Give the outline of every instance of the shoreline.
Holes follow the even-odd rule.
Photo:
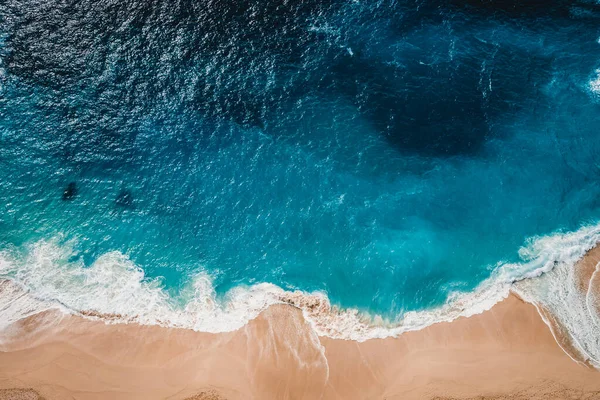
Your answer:
[[[553,274],[563,273],[566,264],[541,276],[516,283],[507,298],[480,313],[430,325],[422,329],[404,332],[398,336],[357,341],[320,335],[306,318],[305,309],[292,304],[273,304],[241,328],[231,332],[209,333],[182,328],[115,322],[121,318],[103,319],[92,313],[68,314],[33,297],[12,281],[0,281],[0,292],[4,292],[2,309],[6,312],[11,307],[28,317],[3,320],[0,326],[0,400],[125,399],[217,400],[322,399],[344,400],[375,399],[496,399],[600,399],[600,370],[594,369],[577,344],[577,339],[544,304],[522,296],[545,281],[557,281]],[[592,304],[600,293],[600,245],[569,268],[575,295]],[[324,305],[316,300],[307,306],[318,308]]]
[[[4,390],[22,388],[34,390],[45,399],[193,399],[229,399],[408,399],[429,399],[512,398],[600,398],[600,372],[572,361],[561,349],[534,306],[511,294],[508,298],[482,314],[436,324],[422,330],[404,333],[398,337],[358,342],[317,336],[297,308],[285,305],[272,306],[243,328],[234,332],[211,334],[182,329],[132,324],[108,324],[54,311],[46,311],[23,319],[3,332],[0,348],[0,399],[14,399],[14,392]]]
[[[300,309],[318,335],[361,342],[378,338],[396,337],[406,332],[419,330],[436,323],[445,322],[482,313],[507,297],[511,290],[529,302],[545,308],[560,319],[563,325],[577,325],[580,315],[563,315],[571,312],[560,304],[568,298],[570,304],[579,303],[577,312],[588,314],[579,296],[581,279],[573,276],[573,267],[600,242],[600,225],[589,225],[572,232],[557,231],[548,235],[530,238],[520,250],[518,263],[498,262],[491,274],[470,291],[450,291],[444,304],[429,308],[405,312],[393,321],[367,311],[333,304],[325,292],[288,291],[271,283],[258,283],[248,286],[241,285],[232,288],[218,299],[210,276],[201,273],[191,276],[179,294],[172,296],[154,279],[145,279],[143,270],[121,253],[111,252],[101,255],[91,266],[58,262],[70,252],[52,241],[38,241],[29,245],[25,259],[9,253],[0,253],[0,276],[16,284],[19,290],[2,290],[0,279],[0,309],[4,317],[0,322],[0,329],[6,323],[43,310],[58,308],[66,313],[105,320],[110,323],[134,323],[186,329],[202,332],[220,333],[234,331],[243,327],[271,305],[288,304]],[[600,368],[600,345],[592,344],[592,348],[579,346],[579,352],[594,359],[596,368]],[[591,333],[590,324],[571,330]],[[572,341],[590,340],[579,337]],[[29,296],[20,296],[25,291]],[[561,283],[569,281],[567,287]]]

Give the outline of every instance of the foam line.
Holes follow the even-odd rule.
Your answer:
[[[498,264],[491,276],[471,292],[453,292],[443,306],[423,311],[407,312],[394,321],[385,320],[379,316],[365,314],[353,309],[343,309],[331,305],[326,293],[288,292],[272,284],[262,283],[247,287],[236,287],[226,294],[224,301],[218,301],[210,275],[202,273],[195,275],[178,299],[172,298],[162,287],[159,280],[146,279],[143,271],[123,254],[116,252],[103,254],[89,268],[78,262],[68,261],[72,251],[68,246],[60,246],[53,240],[37,242],[20,251],[5,251],[0,253],[0,277],[11,279],[25,287],[35,297],[30,303],[9,298],[16,296],[15,291],[3,290],[0,296],[0,310],[2,321],[7,324],[43,309],[58,308],[66,312],[78,313],[90,318],[102,318],[108,322],[130,322],[187,328],[207,332],[220,332],[237,330],[272,304],[286,303],[300,308],[318,335],[361,341],[398,335],[404,332],[421,329],[432,324],[481,313],[507,297],[511,290],[548,311],[570,332],[573,343],[589,362],[600,367],[600,337],[597,333],[596,321],[589,317],[588,295],[577,292],[573,265],[600,241],[600,225],[584,227],[574,232],[532,238],[519,252],[522,262]]]

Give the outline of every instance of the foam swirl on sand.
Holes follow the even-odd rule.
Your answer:
[[[535,279],[529,279],[518,282],[513,290],[524,299],[535,304],[544,320],[550,327],[558,343],[573,359],[585,362],[600,369],[600,281],[599,277],[600,263],[600,247],[591,248],[597,243],[595,235],[577,235],[583,232],[566,235],[564,240],[555,245],[563,245],[563,251],[568,254],[569,247],[563,244],[571,242],[572,258],[555,260],[553,264],[547,268],[544,274]],[[581,243],[576,239],[588,239],[586,249],[590,250],[583,258],[579,256]],[[546,239],[546,245],[551,249],[553,242]]]
[[[473,292],[453,292],[444,306],[428,310],[408,312],[395,321],[332,305],[325,293],[288,292],[272,284],[263,283],[247,287],[237,287],[228,292],[223,300],[217,299],[210,276],[199,273],[176,299],[162,288],[160,281],[145,278],[143,271],[121,253],[112,252],[99,257],[91,267],[84,267],[82,263],[69,261],[70,250],[54,241],[40,241],[28,247],[25,252],[7,251],[0,253],[0,276],[13,280],[28,290],[32,296],[18,296],[14,286],[3,284],[0,293],[0,311],[4,325],[48,308],[57,308],[69,313],[77,313],[90,318],[100,318],[108,322],[130,322],[187,328],[212,333],[237,330],[272,304],[286,303],[300,308],[317,334],[334,338],[362,341],[372,338],[383,338],[426,327],[432,324],[481,313],[507,297],[511,290],[539,307],[556,336],[558,325],[567,333],[562,335],[575,350],[564,349],[574,357],[600,368],[599,302],[600,273],[595,263],[582,281],[575,264],[600,241],[600,225],[584,227],[574,232],[532,238],[519,252],[522,262],[514,264],[499,264],[489,278],[481,283]]]

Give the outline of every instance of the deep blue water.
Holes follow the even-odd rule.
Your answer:
[[[592,1],[473,1],[203,0],[0,0],[0,250],[23,252],[39,240],[53,240],[73,246],[67,260],[91,266],[98,257],[114,250],[124,253],[150,277],[162,277],[162,283],[174,296],[199,270],[210,274],[218,294],[240,285],[268,282],[290,289],[325,291],[333,303],[394,317],[406,312],[441,305],[453,290],[472,290],[501,262],[518,261],[518,249],[530,238],[600,220],[600,89],[593,91],[600,62],[600,6]]]

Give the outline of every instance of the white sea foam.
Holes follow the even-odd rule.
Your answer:
[[[559,323],[568,336],[570,343],[577,353],[578,358],[585,360],[600,369],[600,304],[597,291],[600,287],[597,282],[599,273],[597,265],[592,277],[589,288],[586,293],[582,289],[577,271],[573,266],[586,252],[597,244],[599,239],[598,227],[583,228],[576,232],[560,236],[541,238],[535,242],[538,250],[545,254],[552,252],[557,256],[551,264],[551,257],[544,269],[544,274],[534,279],[523,280],[514,285],[513,290],[526,300],[533,302],[550,312]]]
[[[182,306],[164,290],[158,280],[145,279],[143,271],[120,252],[112,252],[102,255],[89,267],[85,267],[79,262],[68,262],[70,250],[51,241],[40,241],[29,247],[24,255],[7,252],[0,253],[0,276],[14,279],[28,289],[37,300],[37,306],[51,302],[62,309],[90,314],[104,314],[113,321],[168,325],[210,332],[230,331],[241,327],[269,305],[277,301],[269,294],[283,291],[271,284],[261,284],[246,288],[235,288],[228,293],[226,302],[217,301],[210,277],[199,273],[181,295],[189,300]],[[3,321],[13,320],[31,313],[28,308],[13,308],[3,311]]]
[[[594,294],[580,295],[574,283],[573,264],[600,241],[600,225],[585,227],[570,233],[560,233],[531,239],[520,251],[521,263],[497,265],[490,279],[483,281],[473,292],[453,292],[444,306],[428,310],[409,312],[396,321],[387,321],[378,316],[367,315],[352,309],[341,309],[331,305],[326,293],[287,292],[276,286],[266,283],[232,289],[223,300],[217,299],[210,275],[198,273],[177,299],[173,299],[162,287],[159,281],[146,279],[142,270],[121,253],[113,252],[103,255],[89,268],[78,262],[69,262],[70,249],[53,241],[43,241],[36,243],[23,252],[0,252],[0,276],[11,278],[26,287],[36,298],[30,301],[9,301],[14,292],[0,291],[0,319],[5,325],[37,311],[54,307],[69,312],[84,312],[86,316],[105,315],[106,322],[132,322],[189,328],[209,332],[231,331],[240,328],[270,305],[278,303],[289,303],[301,309],[317,334],[337,338],[361,341],[398,335],[406,331],[417,330],[438,322],[450,321],[462,316],[470,316],[487,310],[508,296],[512,289],[526,299],[540,304],[552,313],[569,330],[576,345],[589,361],[596,366],[600,355],[599,319],[588,303],[596,301]]]
[[[589,83],[589,87],[591,92],[595,94],[600,95],[600,69],[598,69],[594,72],[596,73],[595,79],[594,77]]]
[[[30,295],[23,288],[11,281],[0,282],[0,331],[4,331],[7,327],[21,319],[34,314],[54,308],[60,308],[60,305],[45,301],[41,301]]]

